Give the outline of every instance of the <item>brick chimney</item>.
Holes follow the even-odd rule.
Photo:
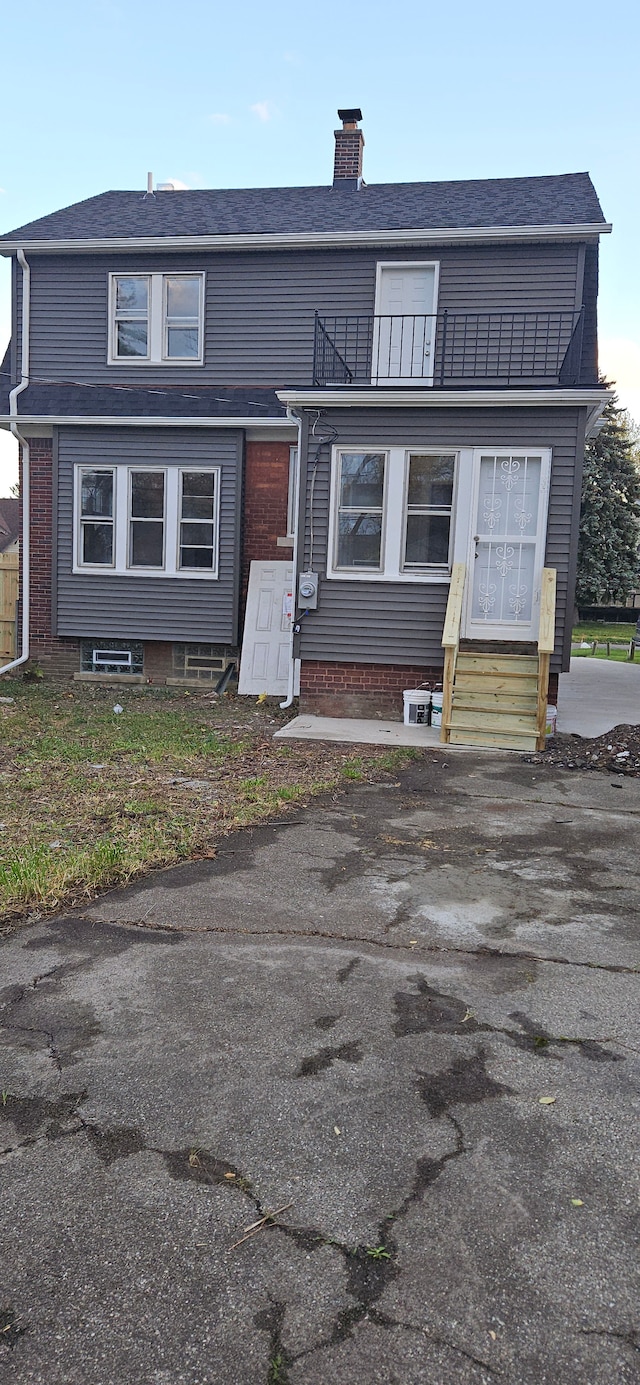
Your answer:
[[[342,129],[335,131],[335,150],[333,187],[358,189],[362,182],[362,172],[364,137],[357,123],[362,120],[362,111],[358,108],[351,109],[338,109],[338,115],[342,122]]]

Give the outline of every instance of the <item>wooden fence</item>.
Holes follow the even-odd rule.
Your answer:
[[[3,662],[15,656],[16,620],[16,607],[19,591],[19,554],[16,552],[0,554],[0,658]]]

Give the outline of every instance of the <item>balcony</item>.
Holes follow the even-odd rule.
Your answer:
[[[386,387],[416,385],[450,388],[528,386],[574,386],[585,382],[581,375],[584,310],[574,311],[442,312],[434,315],[402,316],[359,315],[315,317],[314,385],[321,387],[341,385],[378,385]]]

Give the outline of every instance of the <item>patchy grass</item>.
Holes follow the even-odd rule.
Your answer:
[[[634,662],[629,659],[629,651],[628,647],[614,647],[613,643],[608,654],[606,647],[598,647],[594,655],[591,649],[579,649],[573,648],[571,658],[593,658],[602,659],[619,662]]]
[[[273,731],[288,718],[273,704],[167,689],[53,685],[2,681],[1,695],[15,700],[0,706],[0,920],[81,904],[106,888],[128,881],[150,869],[190,858],[215,855],[216,842],[233,828],[285,816],[312,796],[354,781],[382,779],[421,751],[370,748],[356,756],[348,747],[310,742],[273,742]]]
[[[607,640],[623,642],[628,642],[633,636],[635,632],[635,623],[618,623],[592,622],[582,622],[573,628],[572,635],[573,642],[578,643],[582,640]]]

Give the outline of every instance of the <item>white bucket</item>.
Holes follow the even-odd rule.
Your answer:
[[[404,724],[409,725],[421,724],[426,726],[429,721],[429,712],[431,701],[431,691],[423,689],[410,689],[403,692],[404,708]]]
[[[557,708],[552,705],[548,705],[546,711],[546,720],[545,733],[546,737],[552,737],[556,735],[557,715]]]
[[[441,727],[442,723],[442,716],[443,694],[442,689],[437,689],[432,692],[431,699],[431,725],[434,727]]]

